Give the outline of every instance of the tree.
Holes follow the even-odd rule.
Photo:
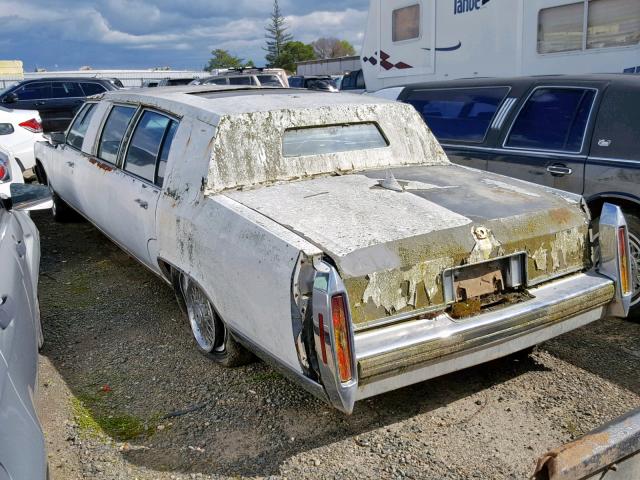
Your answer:
[[[234,68],[242,68],[244,65],[244,60],[231,54],[227,50],[221,49],[216,49],[211,52],[212,58],[208,62],[208,64],[204,67],[206,71],[211,71],[215,69]],[[253,63],[250,61],[251,65]]]
[[[303,61],[316,59],[312,46],[299,41],[290,41],[283,46],[280,54],[274,63],[275,66],[282,68],[290,72],[296,72],[296,63]]]
[[[352,44],[346,40],[342,40],[332,37],[323,37],[311,43],[317,58],[324,59],[336,58],[340,57],[356,55],[356,52]]]
[[[282,14],[279,5],[278,0],[274,0],[273,9],[271,16],[270,22],[265,28],[266,32],[266,46],[264,49],[267,53],[265,57],[268,65],[271,66],[278,66],[277,62],[282,52],[282,50],[285,44],[293,40],[292,35],[287,32],[286,20]]]

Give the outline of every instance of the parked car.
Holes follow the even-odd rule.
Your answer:
[[[45,132],[56,131],[64,131],[80,106],[84,103],[86,97],[119,88],[118,83],[112,79],[73,77],[53,77],[28,80],[19,83],[2,92],[0,96],[0,104],[5,107],[16,110],[38,110],[42,119],[42,127]]]
[[[16,161],[14,155],[8,150],[0,146],[0,195],[11,196],[10,189],[12,183],[24,183],[24,181],[21,168]]]
[[[43,141],[42,132],[41,119],[38,111],[32,110],[12,110],[0,106],[0,146],[6,150],[10,150],[18,164],[22,172],[27,172],[32,170],[35,165],[34,148],[35,141]]]
[[[338,88],[335,79],[328,75],[316,75],[314,76],[295,76],[289,77],[289,86],[292,88],[301,88],[317,90],[337,92]]]
[[[631,316],[640,317],[640,185],[637,175],[640,157],[640,75],[611,74],[597,75],[531,77],[458,80],[414,85],[378,91],[377,95],[392,96],[415,106],[438,139],[453,162],[529,181],[583,195],[594,217],[599,217],[603,203],[608,202],[621,206],[628,221],[632,256],[635,260],[633,267],[634,293]]]
[[[249,361],[246,348],[279,368],[311,392],[345,412],[351,412],[355,401],[519,351],[609,314],[625,316],[632,291],[625,222],[619,208],[606,204],[599,222],[600,264],[593,266],[589,218],[579,196],[452,164],[412,106],[364,96],[295,90],[203,86],[183,89],[109,92],[83,106],[66,134],[52,134],[50,143],[38,142],[35,155],[43,163],[54,200],[54,218],[62,220],[75,209],[135,258],[173,286],[201,352],[227,367]]]
[[[270,69],[266,68],[245,68],[241,69],[230,69],[217,75],[193,80],[190,84],[193,85],[242,85],[271,87],[289,87],[288,79],[285,71],[277,68]]]
[[[0,193],[0,292],[0,479],[36,479],[43,480],[47,477],[47,460],[43,435],[34,406],[37,376],[38,350],[43,341],[37,293],[40,255],[39,234],[27,211],[50,207],[50,198],[47,186],[12,183],[10,199]],[[0,166],[2,157],[0,152]]]
[[[168,86],[174,86],[187,85],[196,80],[192,77],[187,78],[166,78],[158,80],[150,80],[143,83],[142,87],[147,88],[153,87]]]
[[[340,87],[340,91],[346,91],[350,93],[364,93],[366,90],[366,86],[364,77],[362,69],[346,73],[342,79]]]

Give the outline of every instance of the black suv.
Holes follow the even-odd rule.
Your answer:
[[[604,201],[618,204],[623,208],[628,223],[632,254],[635,259],[634,276],[635,295],[632,304],[632,315],[640,318],[640,124],[640,75],[612,74],[611,75],[539,76],[512,78],[471,79],[417,84],[398,89],[389,89],[387,93],[398,92],[398,100],[412,104],[423,117],[453,162],[584,195],[593,217],[598,217]]]
[[[59,131],[64,131],[87,96],[102,93],[109,90],[113,90],[123,87],[118,79],[81,78],[53,77],[55,78],[43,78],[24,81],[5,90],[0,96],[0,104],[11,109],[38,110],[42,120],[42,124],[44,132]]]

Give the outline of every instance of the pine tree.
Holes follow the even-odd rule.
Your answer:
[[[265,28],[266,32],[266,46],[264,49],[267,53],[265,57],[268,65],[271,66],[278,66],[280,56],[283,48],[286,43],[290,42],[293,38],[291,34],[287,33],[288,29],[286,25],[285,19],[280,10],[278,0],[274,0],[273,11],[272,11],[270,23]]]

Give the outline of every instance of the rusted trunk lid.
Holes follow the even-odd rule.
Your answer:
[[[528,282],[533,285],[566,273],[582,270],[589,265],[588,220],[580,206],[579,197],[501,176],[453,165],[438,166],[416,166],[291,182],[240,192],[225,192],[228,196],[278,222],[321,248],[335,263],[348,289],[354,323],[361,325],[395,315],[439,306],[444,303],[441,275],[444,269],[522,252],[526,253]],[[404,191],[395,191],[379,186],[379,181],[388,177],[390,171]]]

